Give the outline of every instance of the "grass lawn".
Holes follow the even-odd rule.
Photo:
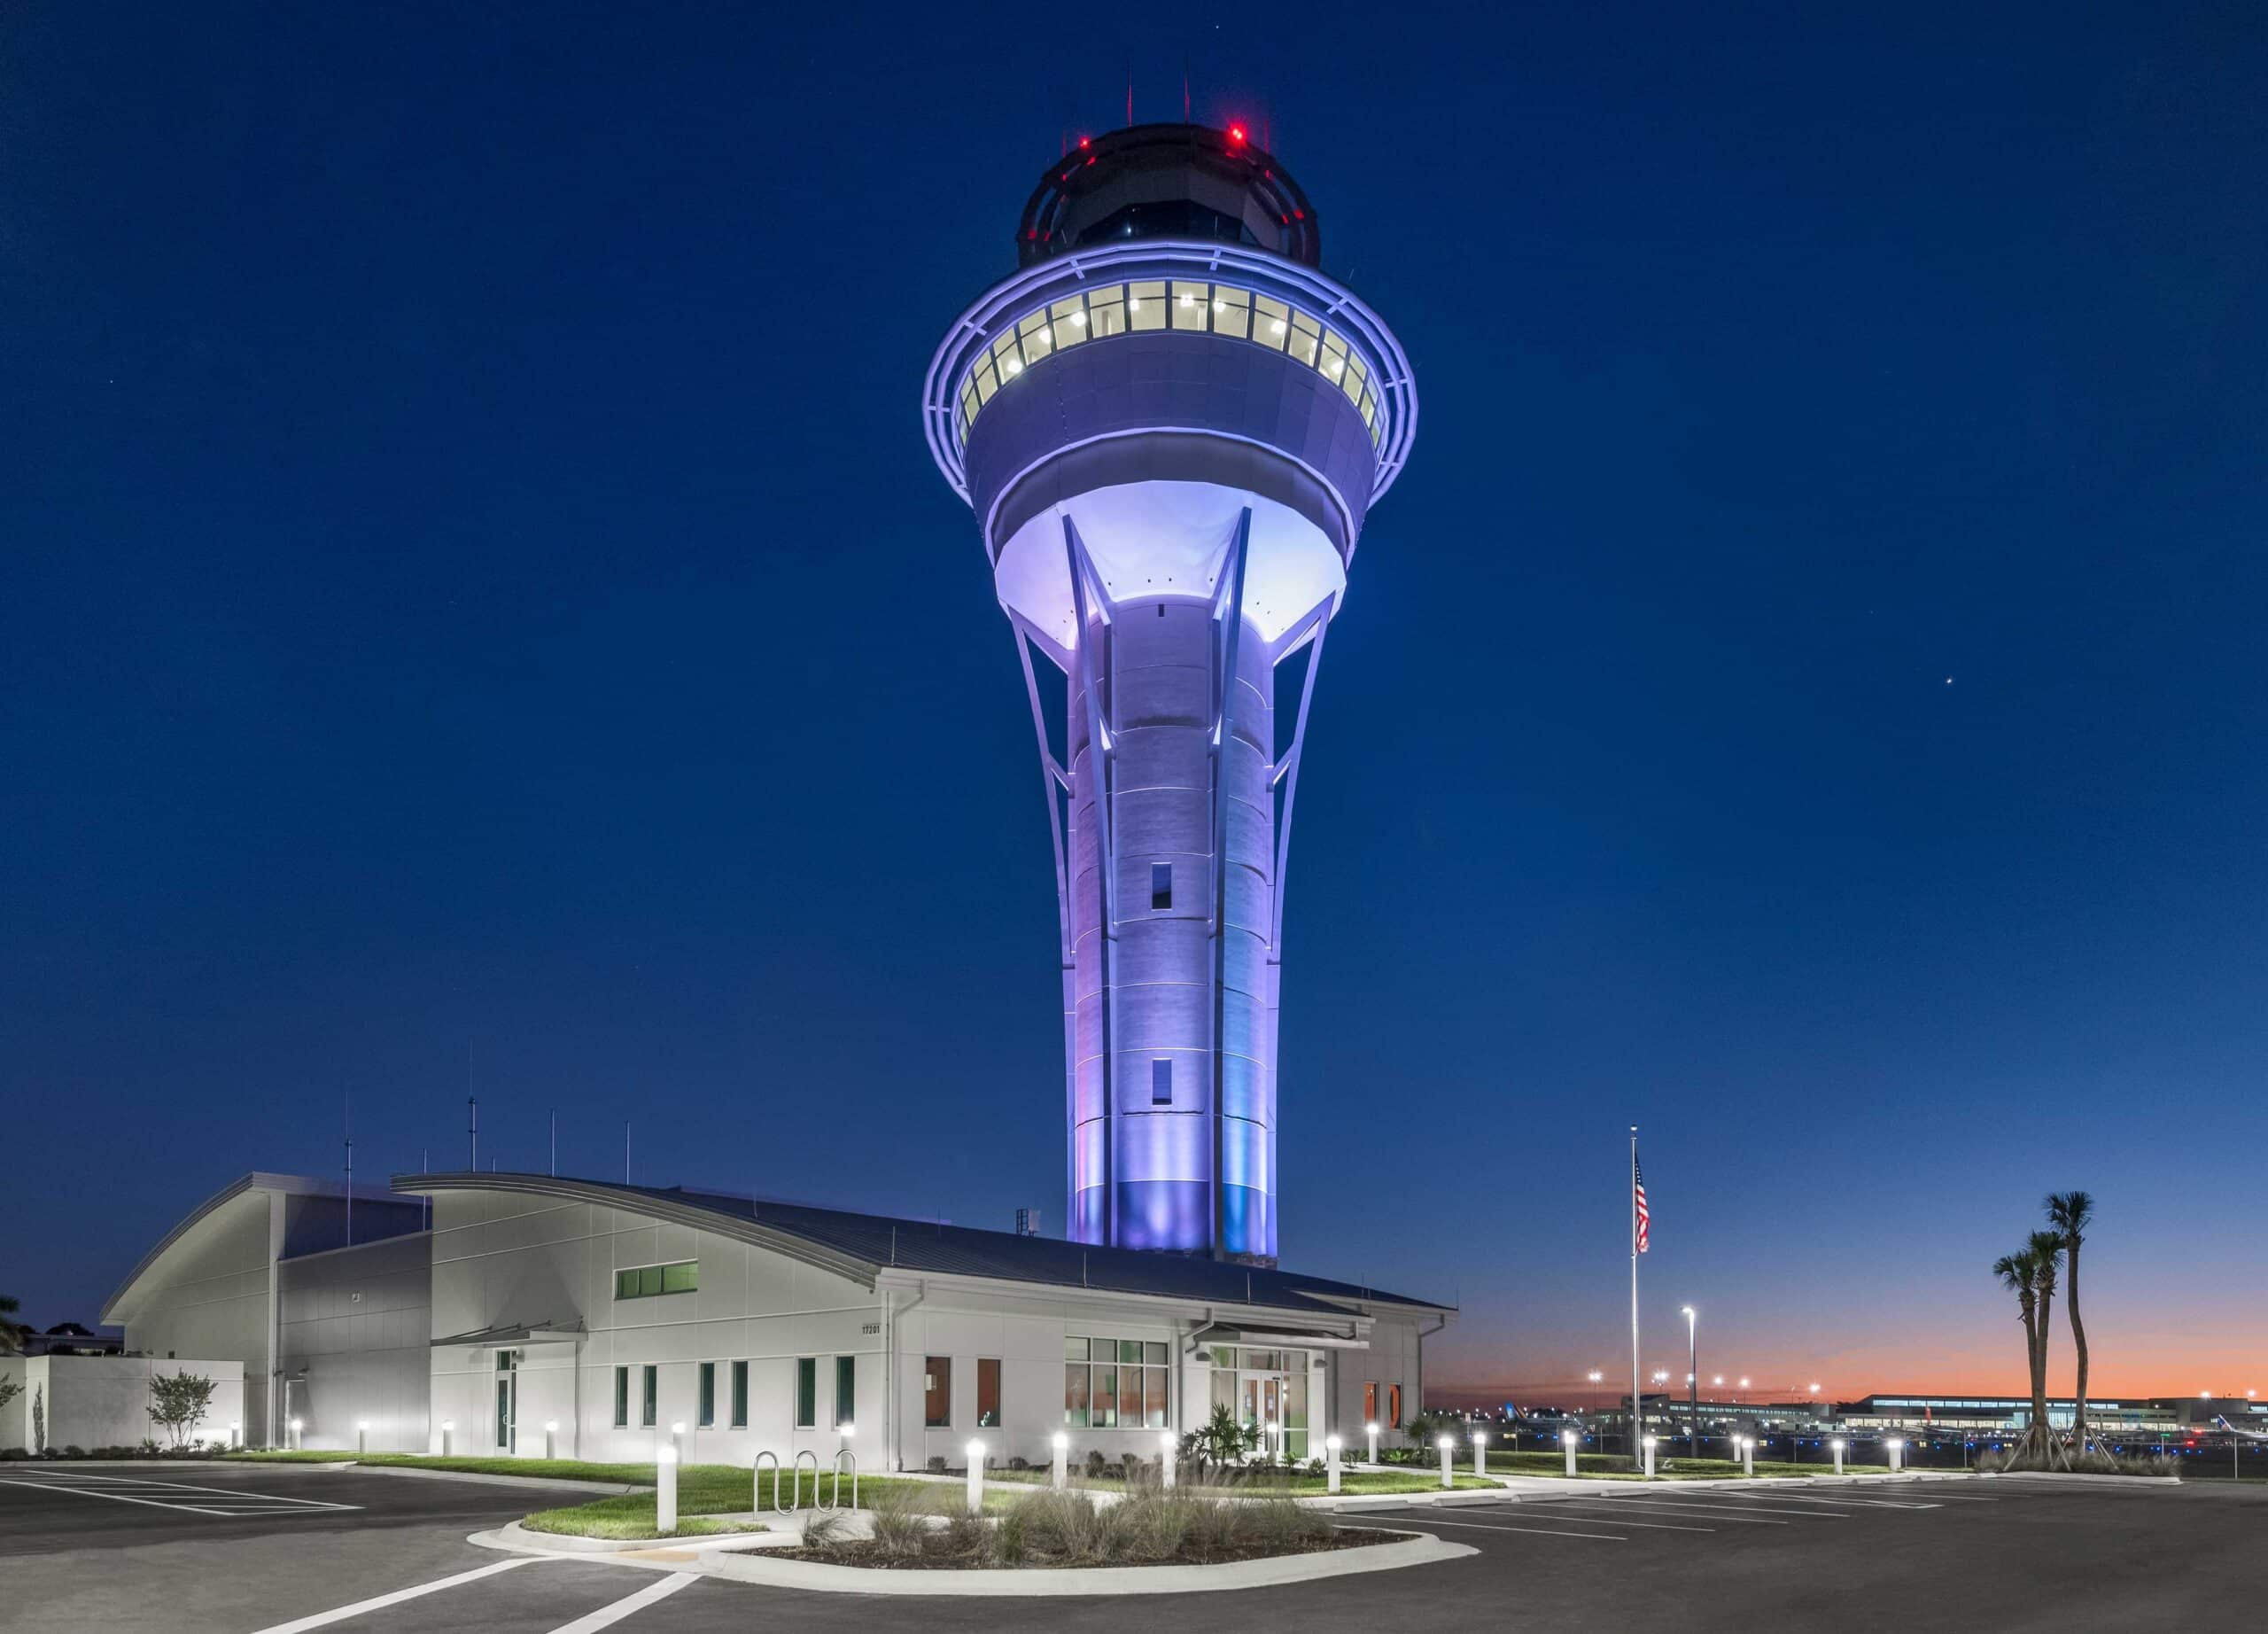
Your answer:
[[[507,1475],[623,1484],[651,1485],[656,1478],[653,1464],[597,1463],[563,1459],[479,1457],[439,1457],[408,1454],[357,1454],[351,1451],[251,1451],[226,1454],[229,1461],[320,1463],[353,1462],[365,1467],[418,1468],[454,1473]],[[747,1471],[740,1472],[745,1482]]]

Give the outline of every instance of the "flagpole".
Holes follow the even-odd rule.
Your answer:
[[[1627,1449],[1635,1467],[1642,1467],[1639,1442],[1642,1405],[1640,1389],[1640,1353],[1638,1298],[1638,1249],[1636,1207],[1637,1163],[1635,1148],[1636,1125],[1630,1126],[1631,1184],[1627,1200],[1630,1217],[1631,1314],[1631,1407]]]

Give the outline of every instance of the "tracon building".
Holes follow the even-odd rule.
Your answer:
[[[923,428],[936,466],[973,510],[1037,729],[1057,884],[1064,1078],[1068,1241],[740,1197],[519,1173],[405,1174],[377,1197],[280,1175],[250,1174],[198,1209],[137,1268],[105,1311],[141,1354],[241,1361],[247,1438],[327,1447],[427,1448],[641,1459],[678,1423],[693,1459],[835,1451],[848,1428],[864,1459],[915,1467],[983,1437],[992,1457],[1043,1459],[1059,1430],[1081,1448],[1147,1451],[1224,1405],[1309,1454],[1320,1428],[1400,1421],[1422,1401],[1422,1340],[1449,1319],[1446,1306],[1279,1268],[1278,1006],[1289,831],[1319,658],[1367,516],[1406,463],[1418,412],[1409,362],[1378,315],[1322,270],[1320,225],[1306,192],[1239,128],[1141,126],[1083,142],[1042,174],[1015,230],[1017,268],[964,309],[934,356],[924,386]],[[1032,657],[1062,674],[1052,732]]]

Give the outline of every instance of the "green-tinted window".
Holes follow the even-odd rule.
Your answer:
[[[702,1362],[698,1369],[697,1425],[701,1428],[711,1428],[714,1423],[716,1369],[714,1362]]]
[[[629,1420],[629,1367],[617,1366],[614,1371],[613,1424],[617,1427],[627,1427]]]
[[[852,1356],[840,1356],[835,1362],[834,1421],[837,1428],[855,1422],[856,1389],[856,1358]]]
[[[653,1427],[657,1421],[658,1367],[654,1365],[643,1366],[641,1424],[644,1427]]]
[[[1139,1364],[1144,1359],[1144,1348],[1141,1342],[1130,1341],[1119,1341],[1117,1347],[1117,1358],[1120,1362]]]
[[[808,1428],[816,1427],[816,1358],[804,1358],[796,1360],[796,1428]]]
[[[731,1428],[745,1428],[748,1422],[748,1403],[749,1364],[742,1359],[731,1363]]]
[[[616,1298],[620,1299],[658,1296],[662,1294],[695,1291],[697,1287],[697,1262],[688,1261],[665,1265],[652,1265],[617,1271]]]

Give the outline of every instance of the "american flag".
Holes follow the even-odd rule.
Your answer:
[[[1633,1160],[1635,1252],[1642,1254],[1649,1250],[1650,1231],[1650,1211],[1642,1174],[1634,1151]]]

